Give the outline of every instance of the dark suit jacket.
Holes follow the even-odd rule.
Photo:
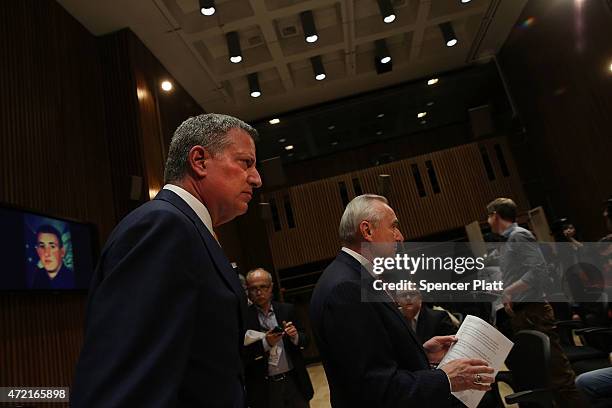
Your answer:
[[[94,276],[89,296],[83,348],[77,365],[72,390],[72,406],[88,408],[101,407],[244,407],[243,369],[241,355],[246,315],[246,298],[238,278],[218,244],[193,210],[177,194],[163,189],[155,199],[143,205],[124,218],[111,234],[104,248]]]
[[[336,408],[353,407],[440,407],[451,406],[450,384],[444,371],[430,369],[426,354],[407,321],[394,304],[383,302],[363,302],[361,296],[362,279],[367,288],[371,288],[372,279],[356,260],[342,250],[333,262],[326,269],[318,282],[311,299],[310,312],[316,341],[322,358],[330,389],[331,405]]]
[[[423,304],[421,308],[417,322],[416,333],[419,340],[423,343],[435,336],[454,335],[457,331],[457,327],[452,322],[446,311],[442,311],[434,310]]]
[[[309,343],[309,339],[306,333],[301,329],[302,327],[294,311],[293,305],[275,302],[273,300],[272,304],[278,324],[282,326],[282,321],[292,322],[298,331],[298,343],[297,347],[286,335],[283,339],[284,351],[292,361],[294,377],[304,399],[308,402],[312,397],[314,392],[301,352]],[[265,379],[268,373],[267,355],[264,351],[262,343],[260,341],[245,347],[246,385],[248,401],[251,408],[265,408],[269,407],[268,385]],[[247,328],[259,331],[264,331],[260,325],[255,305],[251,305],[248,310],[247,321]]]

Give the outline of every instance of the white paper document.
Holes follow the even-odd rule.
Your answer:
[[[438,367],[441,367],[450,361],[462,358],[476,358],[484,360],[496,371],[491,376],[495,376],[503,364],[514,344],[494,327],[480,318],[469,314],[464,320],[456,335],[459,341],[453,344],[441,362]],[[469,390],[451,393],[469,408],[476,408],[484,395],[485,391]]]

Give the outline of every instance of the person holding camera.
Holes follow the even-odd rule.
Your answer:
[[[253,303],[248,310],[246,328],[266,333],[266,337],[245,347],[245,375],[248,404],[251,408],[309,407],[309,402],[314,392],[301,352],[310,343],[307,335],[303,332],[295,314],[293,305],[272,301],[273,285],[271,273],[261,268],[249,271],[246,277],[248,296]]]

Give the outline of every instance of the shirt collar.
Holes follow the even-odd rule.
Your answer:
[[[501,235],[506,238],[508,238],[514,229],[518,227],[518,225],[515,221],[515,223],[512,223],[507,229],[503,231]]]
[[[367,270],[370,275],[376,279],[379,279],[380,277],[373,273],[373,266],[371,262],[366,258],[362,255],[355,251],[351,249],[346,247],[343,247],[340,249],[355,259]]]
[[[269,315],[274,313],[274,310],[273,305],[274,304],[270,303],[270,307],[267,315],[265,313],[263,309],[257,305],[255,303],[255,307],[259,314],[260,314],[264,316],[268,316]]]
[[[166,184],[163,189],[169,190],[175,193],[188,204],[190,208],[194,211],[209,231],[213,237],[216,237],[213,228],[212,220],[209,211],[203,203],[190,193],[181,187],[171,184]]]

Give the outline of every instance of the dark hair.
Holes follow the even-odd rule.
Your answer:
[[[507,221],[515,222],[517,215],[517,207],[513,200],[506,198],[498,198],[490,202],[487,206],[487,212],[490,214],[494,213],[498,214],[501,218]]]
[[[43,233],[52,234],[56,236],[58,241],[59,247],[62,248],[63,246],[62,238],[60,233],[56,228],[52,226],[47,224],[42,224],[44,225],[39,226],[36,232],[36,234],[37,240],[39,235]]]

